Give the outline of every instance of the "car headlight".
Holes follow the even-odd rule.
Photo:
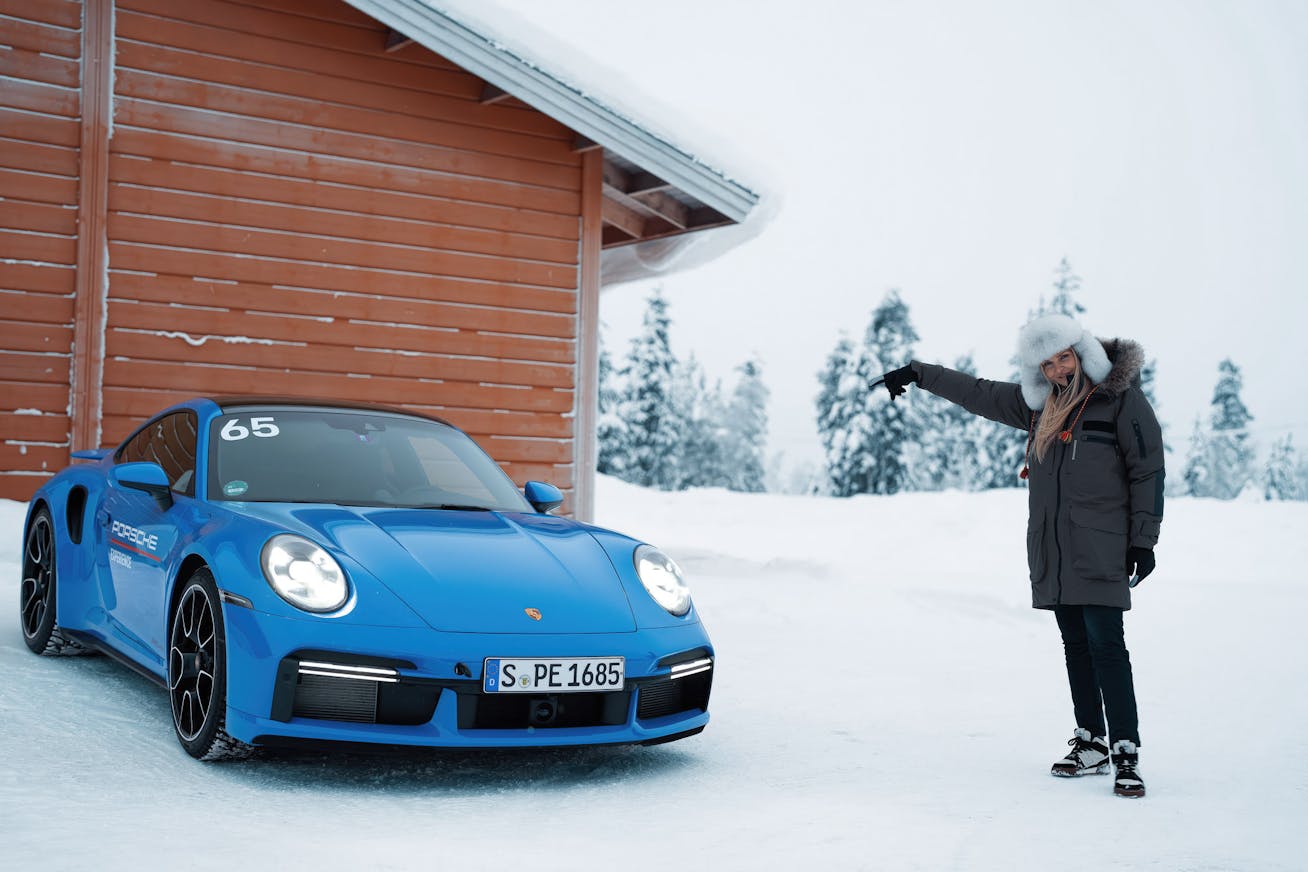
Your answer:
[[[675,616],[686,615],[691,605],[690,591],[677,564],[661,550],[648,545],[641,545],[635,550],[633,559],[638,576],[649,594],[658,604]]]
[[[267,581],[280,596],[296,608],[312,612],[329,612],[340,608],[346,601],[349,592],[345,574],[337,562],[323,548],[304,538],[289,534],[280,534],[271,538],[262,549],[261,563]]]

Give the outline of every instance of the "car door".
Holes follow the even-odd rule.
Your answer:
[[[160,416],[133,435],[115,454],[115,464],[142,461],[158,463],[167,475],[175,502],[166,510],[149,494],[115,484],[110,486],[99,514],[105,538],[111,591],[105,591],[104,602],[113,632],[135,650],[129,651],[161,672],[166,657],[166,595],[169,571],[175,564],[175,553],[179,540],[179,520],[190,516],[188,503],[193,498],[196,460],[196,414],[187,410]]]

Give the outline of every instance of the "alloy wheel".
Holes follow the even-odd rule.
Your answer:
[[[41,632],[47,612],[52,607],[51,592],[53,588],[54,568],[53,533],[48,517],[42,513],[35,520],[29,532],[24,552],[23,567],[20,597],[20,612],[23,631],[28,640],[33,639]]]
[[[193,583],[187,590],[178,606],[171,634],[169,656],[170,697],[177,731],[183,740],[192,741],[203,730],[214,702],[215,684],[214,672],[217,650],[213,605],[204,587]]]

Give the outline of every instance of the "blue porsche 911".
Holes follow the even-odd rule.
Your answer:
[[[676,562],[656,548],[608,530],[551,515],[563,497],[552,485],[529,481],[522,492],[464,432],[438,419],[381,407],[267,398],[204,398],[171,407],[144,424],[116,449],[75,452],[81,461],[47,481],[31,501],[25,530],[19,615],[26,644],[39,654],[105,653],[167,687],[176,736],[189,755],[206,760],[246,756],[259,746],[325,741],[452,747],[515,747],[665,742],[696,734],[705,727],[715,654]]]

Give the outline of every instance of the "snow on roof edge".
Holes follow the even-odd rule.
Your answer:
[[[448,0],[347,0],[352,6],[436,52],[678,187],[737,222],[745,221],[761,198],[759,192],[686,150],[627,111],[615,110],[612,99],[602,100],[531,59],[535,54],[504,35],[507,28],[492,21],[496,12],[504,19],[512,14],[486,2],[476,4],[476,12]],[[514,31],[529,31],[532,42],[550,41],[525,21],[514,17]]]

